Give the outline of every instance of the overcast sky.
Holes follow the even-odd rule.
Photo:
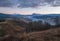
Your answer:
[[[54,14],[52,13],[57,14],[58,13],[59,15],[60,11],[60,0],[0,0],[0,13],[13,14],[15,13],[20,14],[30,14],[34,13],[47,14]]]

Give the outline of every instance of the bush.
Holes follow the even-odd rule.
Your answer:
[[[50,27],[50,25],[49,24],[45,22],[45,24],[44,24],[40,21],[36,22],[31,22],[29,23],[27,28],[26,29],[27,32],[39,31],[49,29]]]
[[[2,28],[0,28],[0,37],[3,37],[5,34],[5,30]]]

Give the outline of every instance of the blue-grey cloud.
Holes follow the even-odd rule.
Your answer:
[[[60,6],[60,0],[0,0],[0,7],[16,7],[14,6],[19,7],[32,7],[43,6],[48,5],[46,4],[53,6]]]
[[[12,4],[7,0],[0,0],[0,7],[10,7]],[[9,4],[10,4],[10,5],[9,6]]]

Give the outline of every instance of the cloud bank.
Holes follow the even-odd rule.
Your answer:
[[[0,0],[0,7],[23,7],[21,8],[33,7],[44,6],[49,5],[54,7],[59,6],[60,6],[60,0]]]

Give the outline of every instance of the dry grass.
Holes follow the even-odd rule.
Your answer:
[[[56,29],[52,29],[44,31],[38,32],[34,32],[23,35],[23,41],[60,41],[60,28],[54,28]]]
[[[60,28],[56,28],[43,31],[32,32],[28,33],[25,32],[25,28],[21,27],[22,26],[16,25],[17,24],[13,21],[8,21],[4,22],[1,22],[0,25],[0,32],[1,30],[0,35],[0,41],[60,41]],[[2,35],[2,36],[1,37],[1,35]]]
[[[24,28],[20,26],[16,25],[15,24],[17,23],[10,21],[12,22],[8,21],[4,21],[6,22],[1,22],[0,25],[0,41],[14,41],[21,40],[17,37],[19,36],[24,32]]]

